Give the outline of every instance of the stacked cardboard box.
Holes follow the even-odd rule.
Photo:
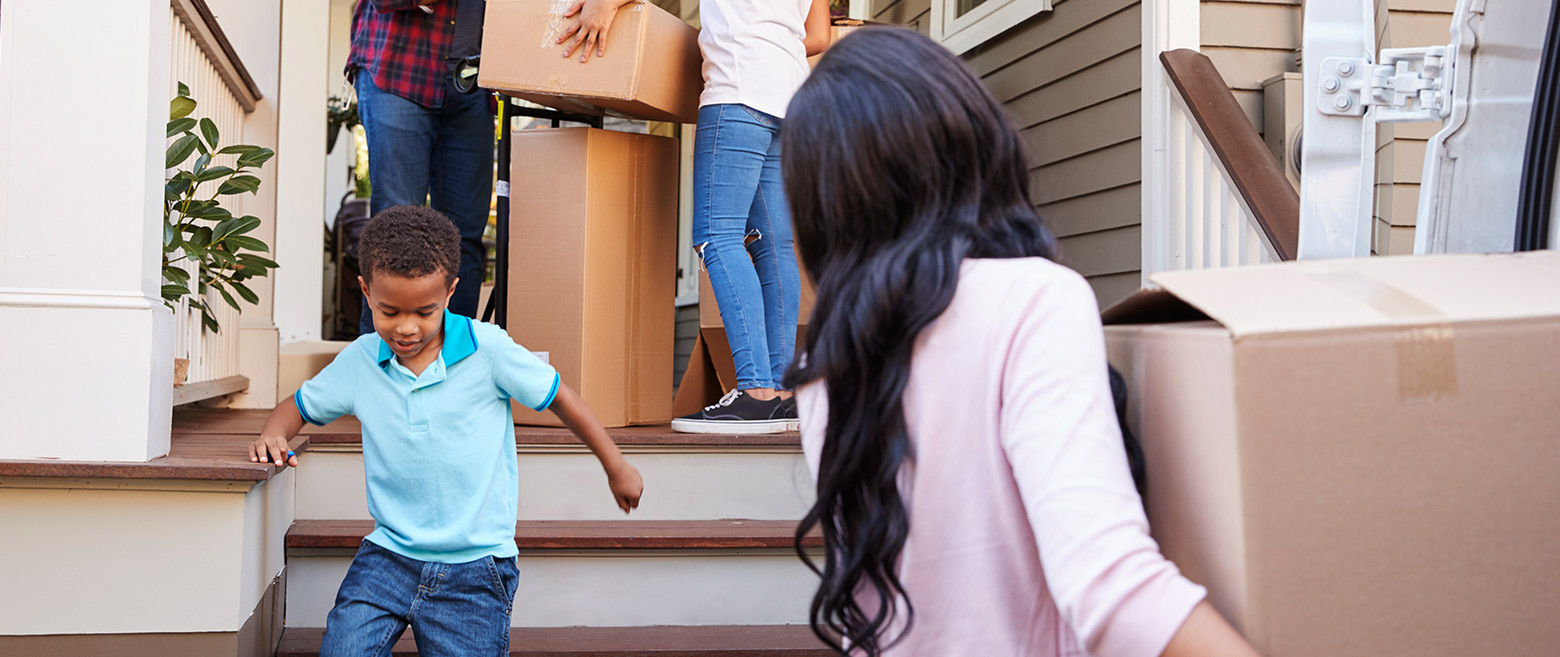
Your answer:
[[[566,60],[562,55],[572,40],[558,45],[557,40],[571,21],[561,16],[573,3],[550,0],[491,0],[487,1],[479,85],[567,112],[595,115],[608,114],[630,118],[687,123],[696,122],[703,81],[697,31],[682,20],[643,0],[628,3],[618,11],[606,41],[606,55],[598,58],[592,51],[588,62],[580,62],[579,51]]]
[[[1130,380],[1130,422],[1143,442],[1148,474],[1147,505],[1153,536],[1188,577],[1209,587],[1210,600],[1269,657],[1560,655],[1560,387],[1560,252],[1533,254],[1354,259],[1155,275],[1160,290],[1142,293],[1105,312],[1110,360]]]
[[[667,422],[671,419],[671,392],[666,385],[672,370],[676,236],[677,142],[667,137],[583,128],[520,131],[513,136],[508,329],[517,342],[546,356],[565,382],[576,389],[606,427]],[[516,423],[558,425],[556,416],[515,405]]]

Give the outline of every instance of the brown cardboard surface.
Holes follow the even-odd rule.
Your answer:
[[[1539,254],[1397,258],[1300,263],[1153,278],[1166,291],[1220,321],[1154,324],[1149,315],[1114,316],[1106,331],[1111,361],[1128,378],[1131,394],[1130,421],[1143,443],[1148,471],[1147,505],[1154,537],[1189,577],[1210,588],[1210,600],[1269,657],[1353,655],[1560,655],[1560,626],[1552,622],[1560,603],[1560,413],[1560,291],[1560,252]],[[1304,309],[1277,308],[1284,299]],[[1447,379],[1427,387],[1423,377]]]
[[[606,427],[667,422],[671,417],[671,392],[664,383],[671,376],[674,323],[677,143],[665,137],[581,128],[521,131],[514,134],[513,177],[527,183],[512,187],[509,331],[516,341],[533,351],[545,352],[565,383],[576,389]],[[560,425],[552,413],[541,413],[516,405],[515,419],[518,424]]]
[[[863,27],[874,26],[904,27],[896,24],[885,23],[844,18],[833,20],[831,28],[830,46],[854,31]],[[822,57],[823,53],[807,58],[810,67],[815,67]],[[824,52],[828,52],[826,47]]]
[[[688,123],[696,122],[699,98],[703,84],[696,29],[645,0],[630,2],[619,10],[608,36],[605,56],[580,63],[578,55],[567,59],[561,56],[567,45],[546,37],[555,26],[566,26],[568,22],[553,18],[551,0],[488,0],[486,12],[479,85],[564,111],[596,115],[609,114],[631,118]]]
[[[724,326],[716,300],[706,271],[700,265],[699,309],[700,329],[719,328]],[[801,263],[799,256],[797,257],[801,288],[798,317],[798,326],[805,326],[809,323],[815,301],[816,291],[815,285]]]

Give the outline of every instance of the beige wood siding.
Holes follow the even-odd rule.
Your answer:
[[[1031,192],[1043,217],[1060,239],[1063,261],[1088,278],[1103,306],[1137,291],[1141,266],[1141,13],[1138,0],[1058,0],[1051,12],[1043,13],[966,54],[966,60],[1011,115],[1031,151]],[[873,6],[873,20],[911,25],[926,33],[931,0],[881,0]]]
[[[1378,193],[1374,248],[1379,255],[1413,253],[1420,182],[1428,140],[1443,126],[1440,122],[1394,124],[1391,128],[1393,139],[1378,149]],[[1415,47],[1447,44],[1450,40],[1449,31],[1456,0],[1385,0],[1389,10],[1388,26],[1383,37],[1383,47]]]
[[[1202,51],[1213,62],[1258,131],[1264,131],[1262,81],[1279,74],[1299,71],[1296,56],[1301,44],[1301,13],[1299,0],[1205,0],[1201,5],[1200,23]]]

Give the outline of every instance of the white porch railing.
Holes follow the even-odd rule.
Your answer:
[[[1298,231],[1298,195],[1210,61],[1199,52],[1181,49],[1162,53],[1155,64],[1163,64],[1162,74],[1144,80],[1155,85],[1151,111],[1145,113],[1143,274],[1145,281],[1154,272],[1252,265],[1293,258]]]
[[[1166,209],[1167,224],[1163,251],[1162,270],[1203,269],[1274,262],[1278,257],[1243,204],[1230,177],[1213,154],[1206,138],[1177,95],[1170,113],[1169,183],[1171,202]]]
[[[243,143],[245,113],[253,109],[255,96],[235,72],[243,69],[234,61],[220,61],[229,56],[213,36],[214,26],[206,23],[210,16],[204,5],[186,0],[175,0],[169,18],[171,25],[170,89],[185,83],[198,106],[192,118],[210,118],[217,127],[225,145]],[[211,398],[247,389],[248,379],[239,374],[239,314],[215,293],[208,293],[205,299],[223,330],[214,333],[204,328],[199,310],[192,308],[186,298],[175,305],[175,357],[189,360],[186,383],[174,392],[174,405]],[[234,215],[243,215],[244,196],[224,196],[224,202]],[[234,166],[237,155],[217,157],[213,164]],[[191,288],[196,288],[193,265],[185,268],[192,275]]]

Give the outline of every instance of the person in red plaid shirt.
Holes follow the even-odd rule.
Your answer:
[[[453,312],[475,318],[487,256],[481,237],[488,220],[493,181],[494,123],[491,94],[474,87],[474,62],[480,52],[485,0],[358,0],[353,18],[351,51],[345,72],[357,91],[359,113],[368,141],[372,215],[396,205],[430,205],[453,220],[461,235],[461,263],[456,290],[449,306]],[[373,332],[371,309],[365,304],[360,321],[361,332]]]

